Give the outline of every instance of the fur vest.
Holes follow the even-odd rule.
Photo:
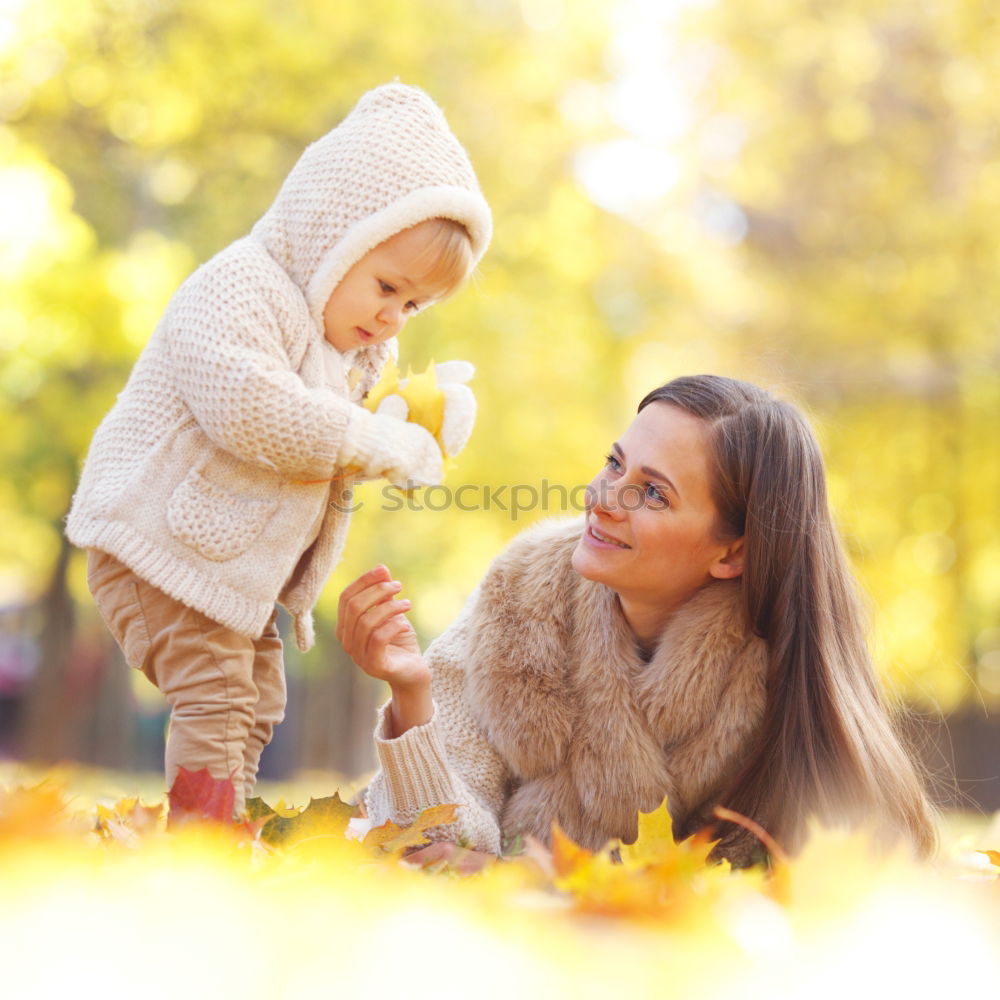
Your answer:
[[[719,581],[706,586],[669,620],[648,663],[644,660],[625,619],[616,593],[606,586],[578,577],[569,561],[581,533],[580,521],[547,523],[520,537],[496,560],[482,584],[471,618],[466,700],[474,717],[508,766],[512,783],[499,821],[506,836],[527,833],[547,842],[553,819],[579,844],[595,850],[614,837],[631,843],[637,835],[637,811],[653,811],[667,796],[677,837],[685,836],[711,818],[711,809],[725,793],[756,737],[764,711],[767,668],[767,644],[750,632],[740,611],[740,581]]]

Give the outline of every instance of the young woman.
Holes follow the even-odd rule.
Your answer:
[[[380,768],[365,797],[372,821],[406,823],[428,805],[457,803],[458,819],[436,836],[494,854],[525,833],[547,841],[554,819],[577,842],[594,850],[612,838],[635,839],[638,811],[651,811],[667,796],[678,838],[712,822],[714,805],[722,805],[756,821],[790,852],[801,847],[813,816],[828,825],[863,827],[885,841],[907,840],[921,857],[933,851],[933,817],[913,765],[894,733],[867,649],[854,583],[829,514],[822,458],[811,430],[797,409],[746,383],[715,376],[679,378],[649,393],[589,488],[585,521],[543,523],[516,539],[492,566],[457,622],[422,654],[405,613],[409,607],[385,566],[367,572],[341,594],[338,637],[362,670],[389,683],[393,696],[380,715],[375,736]],[[719,823],[717,855],[745,865],[761,856],[761,845],[741,826]]]

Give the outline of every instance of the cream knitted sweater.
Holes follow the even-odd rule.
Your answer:
[[[478,595],[474,593],[459,619],[428,648],[427,655],[433,671],[434,716],[427,724],[409,729],[402,737],[391,739],[386,734],[388,703],[379,710],[374,735],[379,769],[365,792],[365,805],[372,824],[377,826],[390,819],[403,827],[413,822],[423,809],[440,804],[454,804],[460,806],[458,822],[429,832],[433,839],[460,840],[477,849],[496,854],[502,853],[500,821],[508,775],[507,765],[476,722],[465,696],[465,668],[469,654],[469,615]]]
[[[477,261],[491,238],[491,218],[468,158],[433,100],[417,88],[392,83],[368,92],[339,126],[305,150],[271,206],[252,231],[196,270],[174,295],[117,401],[95,433],[67,523],[68,537],[78,546],[106,550],[164,592],[240,633],[259,636],[279,599],[294,616],[297,644],[304,650],[313,643],[311,609],[342,550],[349,519],[351,481],[332,482],[345,433],[360,416],[358,402],[376,379],[389,352],[385,343],[341,357],[341,370],[328,376],[323,355],[323,309],[334,287],[361,256],[399,231],[431,218],[450,217],[466,225]]]
[[[380,768],[364,796],[371,822],[408,824],[427,806],[449,803],[460,806],[456,823],[431,831],[435,839],[462,840],[476,848],[497,854],[504,841],[527,833],[547,842],[554,819],[578,843],[595,850],[611,839],[635,840],[637,812],[653,811],[667,796],[677,833],[685,835],[709,819],[713,803],[723,800],[760,727],[765,703],[767,645],[749,632],[740,609],[738,581],[718,581],[700,590],[669,621],[648,664],[642,659],[613,590],[577,576],[569,562],[582,529],[582,521],[545,523],[523,534],[496,560],[455,624],[427,649],[435,711],[429,723],[387,740],[383,708],[374,734]],[[743,864],[757,851],[753,838],[737,836],[726,845],[726,857]]]

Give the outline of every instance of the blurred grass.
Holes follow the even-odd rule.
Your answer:
[[[596,863],[570,850],[553,872],[525,860],[495,864],[470,879],[418,872],[339,837],[310,837],[286,848],[255,845],[218,826],[186,826],[169,835],[118,829],[106,840],[93,833],[93,805],[122,791],[156,800],[156,777],[72,768],[45,770],[2,765],[0,778],[65,784],[73,809],[91,810],[90,824],[59,816],[57,795],[22,796],[12,817],[0,816],[0,949],[4,957],[3,985],[13,996],[54,997],[126,989],[146,997],[298,997],[320,994],[379,995],[404,989],[407,996],[440,998],[535,996],[662,998],[665,990],[706,1000],[863,996],[939,997],[947,991],[973,997],[1000,977],[995,931],[1000,914],[998,870],[969,851],[962,838],[983,836],[981,817],[948,816],[943,827],[949,856],[933,866],[916,864],[899,854],[874,858],[857,837],[820,832],[780,876],[766,883],[758,872],[697,871],[653,837],[639,852],[643,865]],[[324,793],[328,776],[307,775],[272,788],[288,801]]]
[[[30,788],[42,783],[64,790],[70,811],[93,811],[98,804],[108,807],[123,798],[138,797],[144,805],[155,805],[166,800],[162,773],[125,772],[84,766],[70,763],[60,766],[34,766],[20,762],[0,761],[0,788]],[[337,791],[346,802],[367,785],[370,775],[349,778],[332,771],[310,770],[299,772],[287,780],[258,782],[254,794],[273,806],[281,800],[288,807],[304,808],[311,799],[325,798]],[[940,861],[946,865],[976,849],[1000,850],[1000,811],[990,814],[966,810],[944,810],[939,815]]]
[[[127,772],[96,768],[70,763],[59,766],[35,765],[14,761],[0,762],[0,787],[31,787],[44,782],[65,789],[69,807],[73,810],[93,810],[97,804],[110,806],[122,798],[139,797],[143,804],[151,806],[166,800],[163,772]],[[254,793],[270,804],[283,800],[287,806],[305,807],[310,799],[326,797],[338,791],[345,802],[366,784],[366,777],[350,779],[331,771],[311,770],[300,772],[286,780],[258,782]]]

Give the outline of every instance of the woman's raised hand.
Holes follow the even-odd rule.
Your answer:
[[[393,736],[401,736],[408,728],[428,722],[433,711],[430,696],[430,670],[421,653],[416,634],[405,614],[411,606],[409,600],[396,598],[402,584],[394,580],[386,567],[380,565],[365,573],[345,588],[340,597],[336,635],[351,659],[366,673],[389,684],[394,696],[389,718]]]

